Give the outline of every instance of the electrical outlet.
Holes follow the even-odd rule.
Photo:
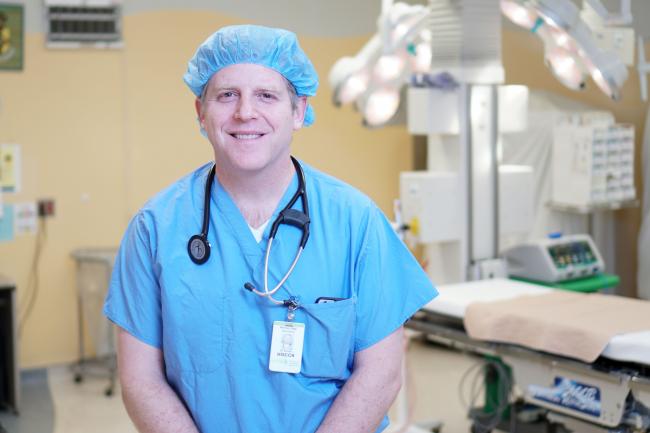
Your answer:
[[[54,216],[55,210],[55,203],[53,199],[41,199],[37,201],[38,207],[38,217],[47,217]]]

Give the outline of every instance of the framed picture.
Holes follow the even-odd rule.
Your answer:
[[[0,70],[22,70],[24,57],[24,6],[20,4],[10,4],[0,2]]]

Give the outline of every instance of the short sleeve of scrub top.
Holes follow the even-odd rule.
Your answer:
[[[396,234],[384,215],[374,204],[371,209],[361,251],[356,264],[355,277],[357,304],[357,311],[355,337],[355,352],[368,348],[384,338],[401,326],[420,308],[438,294],[420,265]]]
[[[147,221],[148,217],[146,211],[141,211],[132,219],[122,240],[121,246],[117,256],[104,310],[104,314],[117,325],[141,341],[156,348],[161,348],[162,342],[160,295],[160,290],[153,261],[154,253],[152,246],[156,244],[154,236],[155,231],[151,229],[152,225]]]

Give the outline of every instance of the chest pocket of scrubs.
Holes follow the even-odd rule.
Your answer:
[[[305,326],[305,338],[301,372],[305,377],[340,379],[346,379],[349,375],[354,353],[355,308],[356,302],[355,297],[344,300],[330,303],[316,304],[308,304],[301,306],[302,314],[300,318],[304,320]]]

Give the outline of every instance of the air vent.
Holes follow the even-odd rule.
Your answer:
[[[50,5],[46,5],[48,30],[47,37],[48,47],[83,47],[87,46],[106,47],[122,47],[121,11],[121,7],[117,5],[96,6],[80,5]]]

